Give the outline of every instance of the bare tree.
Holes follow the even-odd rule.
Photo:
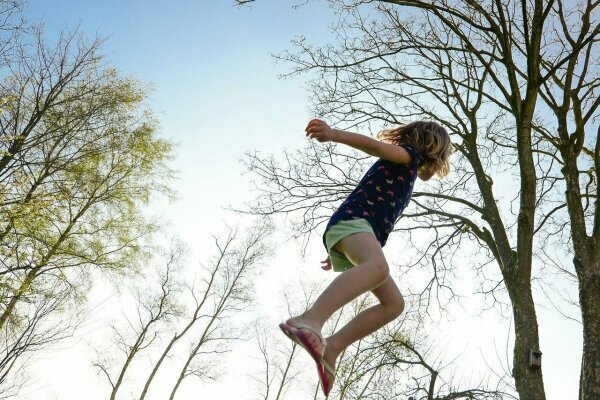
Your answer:
[[[264,400],[281,400],[287,398],[289,392],[293,390],[293,384],[301,379],[302,375],[298,367],[294,366],[297,361],[297,354],[305,352],[295,343],[279,334],[273,339],[273,328],[275,324],[259,321],[255,327],[257,345],[263,365],[262,374],[250,376],[252,380],[258,383],[260,398]],[[291,290],[286,290],[283,295],[287,309],[288,316],[298,315],[306,310],[314,301],[323,288],[317,285],[300,282],[301,291]],[[314,384],[314,376],[313,361],[311,358],[309,362],[311,380],[313,384],[309,384],[311,388],[312,398],[316,400],[320,392],[319,384]],[[328,325],[328,329],[335,328],[340,320],[341,312],[336,315]],[[303,393],[310,393],[303,387]]]
[[[423,335],[406,333],[418,331],[405,327],[410,321],[404,320],[379,332],[365,343],[355,356],[358,360],[354,363],[360,365],[356,374],[360,379],[360,385],[355,384],[352,391],[354,395],[347,398],[369,398],[374,399],[403,397],[417,400],[434,399],[497,400],[516,399],[514,388],[508,381],[508,374],[502,373],[492,380],[482,373],[463,383],[453,372],[461,366],[454,360],[446,361],[428,344]],[[368,384],[378,389],[370,391],[366,390]]]
[[[144,289],[150,295],[137,297],[138,318],[136,322],[128,324],[125,328],[114,329],[114,339],[122,353],[122,361],[115,361],[114,352],[94,363],[107,378],[112,389],[110,399],[117,399],[117,392],[122,385],[127,374],[136,373],[146,377],[138,399],[144,399],[149,395],[153,382],[160,372],[172,375],[174,382],[170,390],[170,399],[174,398],[185,379],[194,376],[202,380],[215,379],[219,374],[219,368],[216,364],[221,356],[230,350],[231,344],[244,336],[230,319],[248,309],[252,301],[252,279],[255,269],[270,253],[267,240],[273,229],[268,221],[264,220],[249,228],[243,234],[231,227],[223,237],[214,237],[214,248],[216,253],[202,270],[202,275],[186,283],[186,269],[170,267],[181,263],[181,248],[177,247],[172,251],[165,271],[162,275],[160,290]],[[138,364],[133,368],[133,360],[139,360],[143,353],[155,360],[150,365]],[[172,359],[168,370],[164,367],[167,359]],[[184,344],[188,349],[182,350]]]
[[[584,134],[597,114],[597,64],[593,56],[600,28],[595,19],[598,3],[582,1],[574,11],[567,12],[560,1],[508,2],[463,2],[404,0],[376,1],[330,1],[343,15],[335,29],[337,44],[315,49],[302,38],[296,41],[296,51],[278,57],[295,65],[292,74],[313,72],[316,76],[311,87],[316,113],[348,127],[402,123],[408,119],[425,118],[438,120],[451,130],[458,152],[455,178],[414,194],[416,210],[407,214],[398,229],[410,233],[427,228],[433,237],[421,260],[433,266],[432,279],[423,294],[428,298],[433,290],[454,294],[448,281],[453,254],[465,245],[463,238],[478,244],[484,257],[479,271],[488,277],[480,290],[497,302],[500,288],[505,287],[512,307],[516,340],[513,357],[513,374],[521,399],[545,399],[541,368],[530,365],[530,352],[539,350],[538,325],[531,288],[534,237],[549,234],[547,229],[565,207],[565,198],[557,192],[566,180],[570,220],[580,234],[576,262],[580,282],[583,313],[588,324],[583,364],[581,398],[593,398],[599,385],[587,383],[597,379],[597,334],[591,334],[597,321],[594,292],[598,281],[590,271],[596,270],[598,230],[586,229],[583,221],[595,214],[592,200],[597,194],[598,136]],[[281,212],[299,214],[298,232],[307,233],[326,220],[323,205],[330,209],[354,182],[355,173],[343,174],[335,148],[310,149],[293,156],[287,154],[282,167],[270,159],[250,153],[246,160],[249,169],[259,176],[260,201],[250,209],[260,215]],[[537,107],[539,97],[545,98],[563,131],[556,136],[545,127],[545,111]],[[359,11],[370,3],[378,12],[366,21]],[[581,178],[577,165],[586,158],[593,161]],[[572,166],[563,170],[569,177],[556,178],[557,162]],[[496,184],[516,175],[514,190]],[[484,267],[492,262],[499,267],[500,281],[492,277],[497,273]],[[503,207],[501,195],[514,195],[514,200]],[[334,193],[339,184],[339,195],[330,198],[322,188]],[[567,126],[574,120],[575,131],[568,133]],[[352,158],[342,157],[344,165],[352,165]],[[575,34],[568,26],[582,26]],[[548,243],[545,236],[539,242]]]
[[[566,208],[568,212],[569,245],[566,250],[573,255],[573,264],[579,288],[579,300],[583,329],[583,349],[579,396],[580,400],[600,398],[600,313],[600,190],[598,182],[600,167],[600,130],[598,126],[600,99],[598,88],[600,84],[600,57],[598,53],[598,46],[600,27],[598,20],[599,7],[598,2],[581,2],[574,8],[558,0],[554,6],[556,16],[552,28],[556,41],[548,46],[548,55],[542,59],[541,65],[545,80],[542,86],[540,95],[554,120],[540,126],[538,130],[541,137],[555,148],[557,167],[553,178],[562,182],[560,188],[566,199],[557,204],[556,209]]]
[[[18,324],[9,324],[6,329],[2,331],[2,343],[0,357],[0,385],[2,392],[0,399],[16,397],[20,391],[31,383],[31,377],[28,373],[27,365],[31,358],[35,357],[41,350],[51,349],[65,339],[73,336],[76,329],[87,317],[85,313],[78,309],[78,305],[72,299],[72,288],[66,284],[61,288],[55,288],[54,297],[44,297],[34,303],[27,305],[25,313]],[[57,314],[65,314],[58,322],[55,318]]]
[[[263,364],[263,369],[261,375],[254,375],[249,378],[258,383],[259,387],[259,395],[262,400],[280,400],[284,399],[288,388],[298,375],[297,371],[293,369],[293,362],[301,348],[294,342],[289,346],[281,346],[280,341],[272,340],[272,325],[266,327],[257,327],[255,334],[257,344]]]
[[[181,306],[177,300],[181,284],[178,280],[184,249],[181,242],[173,241],[169,252],[166,256],[165,266],[162,271],[158,271],[159,279],[158,288],[137,286],[134,290],[138,307],[135,321],[127,321],[131,331],[125,331],[113,326],[115,348],[119,350],[124,359],[116,369],[112,368],[110,358],[115,358],[115,354],[109,351],[107,356],[99,356],[99,360],[93,364],[106,376],[111,388],[110,400],[115,399],[134,360],[157,341],[161,334],[179,315]]]
[[[260,262],[271,252],[265,242],[273,230],[268,220],[264,220],[248,231],[237,248],[232,249],[230,253],[224,253],[226,247],[216,241],[216,246],[224,257],[218,256],[222,261],[213,270],[218,269],[217,275],[218,279],[213,285],[211,280],[205,281],[208,290],[213,290],[209,295],[214,299],[207,305],[210,311],[198,337],[194,340],[169,398],[173,400],[183,380],[190,376],[205,378],[214,376],[214,357],[228,350],[228,344],[240,337],[227,326],[227,320],[247,307],[252,299],[251,283],[249,279],[253,267]],[[232,242],[236,238],[237,232],[232,230],[226,239],[225,244]]]

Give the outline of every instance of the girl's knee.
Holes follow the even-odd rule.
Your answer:
[[[380,259],[372,260],[371,263],[370,263],[374,274],[378,281],[383,282],[388,278],[389,274],[389,266],[386,261],[384,257]]]
[[[405,302],[403,297],[399,291],[393,300],[383,303],[382,303],[386,308],[391,321],[399,317],[403,313],[405,306]]]
[[[398,293],[398,298],[394,306],[394,318],[398,318],[403,312],[405,308],[405,303],[404,298],[401,293]]]

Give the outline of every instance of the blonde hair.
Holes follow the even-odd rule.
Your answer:
[[[414,147],[421,157],[420,169],[429,170],[436,174],[441,178],[445,177],[450,171],[449,157],[452,153],[452,147],[450,138],[446,130],[437,123],[429,121],[417,121],[394,128],[383,130],[377,134],[378,138],[385,142],[397,145],[402,144],[409,144]]]

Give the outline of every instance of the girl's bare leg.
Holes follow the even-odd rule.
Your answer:
[[[404,308],[404,301],[400,292],[392,278],[388,276],[384,283],[372,291],[378,299],[380,303],[361,312],[336,333],[326,339],[327,344],[323,358],[330,365],[334,368],[337,357],[349,346],[356,341],[374,332],[395,319],[401,314]],[[329,376],[330,381],[333,381],[333,377]]]
[[[403,299],[393,280],[389,276],[389,269],[380,245],[372,233],[357,233],[344,238],[334,248],[343,253],[355,266],[336,277],[311,307],[306,312],[299,316],[287,321],[292,324],[300,323],[310,327],[319,333],[325,321],[336,311],[360,295],[370,290],[380,299],[380,304],[363,311],[337,333],[328,339],[326,361],[331,358],[335,359],[340,352],[353,342],[375,331],[398,316],[402,312],[404,305]],[[316,343],[319,338],[314,338]]]

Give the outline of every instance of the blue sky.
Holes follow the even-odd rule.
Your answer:
[[[239,161],[244,152],[256,149],[268,153],[302,143],[304,126],[310,116],[303,78],[282,80],[277,76],[288,71],[290,66],[277,64],[271,55],[290,48],[290,39],[301,34],[316,42],[326,41],[329,36],[328,24],[333,20],[333,13],[320,1],[306,7],[293,8],[287,1],[261,0],[251,7],[237,8],[229,0],[173,1],[94,1],[55,0],[51,1],[31,1],[29,11],[33,19],[43,18],[48,36],[52,37],[61,29],[79,24],[85,36],[91,38],[97,35],[107,38],[103,50],[110,64],[126,75],[130,75],[151,86],[150,106],[158,114],[163,134],[178,144],[175,166],[181,179],[173,184],[180,197],[179,209],[189,210],[185,213],[167,216],[178,229],[194,231],[201,223],[203,227],[219,225],[225,214],[217,211],[224,205],[240,203],[247,195],[248,181],[240,176],[243,169]],[[238,189],[233,197],[230,189],[233,184]]]
[[[85,37],[91,38],[97,35],[107,38],[103,50],[109,63],[122,72],[151,86],[149,104],[159,118],[163,134],[179,144],[174,165],[181,178],[172,184],[181,199],[174,205],[159,204],[154,207],[193,248],[200,258],[203,239],[231,216],[222,207],[229,204],[239,205],[252,198],[247,177],[241,175],[243,169],[239,161],[244,152],[256,149],[264,153],[280,153],[282,149],[300,147],[305,141],[302,129],[311,116],[304,77],[282,80],[277,76],[290,70],[290,65],[276,63],[271,55],[290,48],[290,39],[302,34],[313,44],[326,43],[332,39],[328,26],[336,18],[324,1],[310,1],[308,5],[294,9],[291,2],[278,0],[258,0],[252,7],[235,8],[232,0],[158,0],[146,1],[102,0],[31,0],[27,9],[32,20],[44,19],[48,37],[53,37],[62,28],[80,25]],[[549,399],[570,399],[577,387],[579,357],[572,357],[574,346],[558,346],[562,339],[552,327],[558,327],[574,341],[580,340],[578,327],[566,324],[553,312],[540,309],[541,335],[545,360],[545,374]],[[68,399],[76,394],[56,385],[38,398]],[[470,331],[478,333],[485,321],[474,316]],[[89,366],[89,360],[64,358],[65,364]],[[310,255],[307,264],[317,264],[323,253]],[[295,250],[288,249],[287,259],[299,257]],[[461,336],[465,334],[453,330],[449,335]],[[508,330],[508,321],[502,321],[504,332]],[[499,341],[498,346],[503,350],[504,343]],[[48,377],[47,387],[53,385]],[[472,342],[482,339],[473,337]]]

